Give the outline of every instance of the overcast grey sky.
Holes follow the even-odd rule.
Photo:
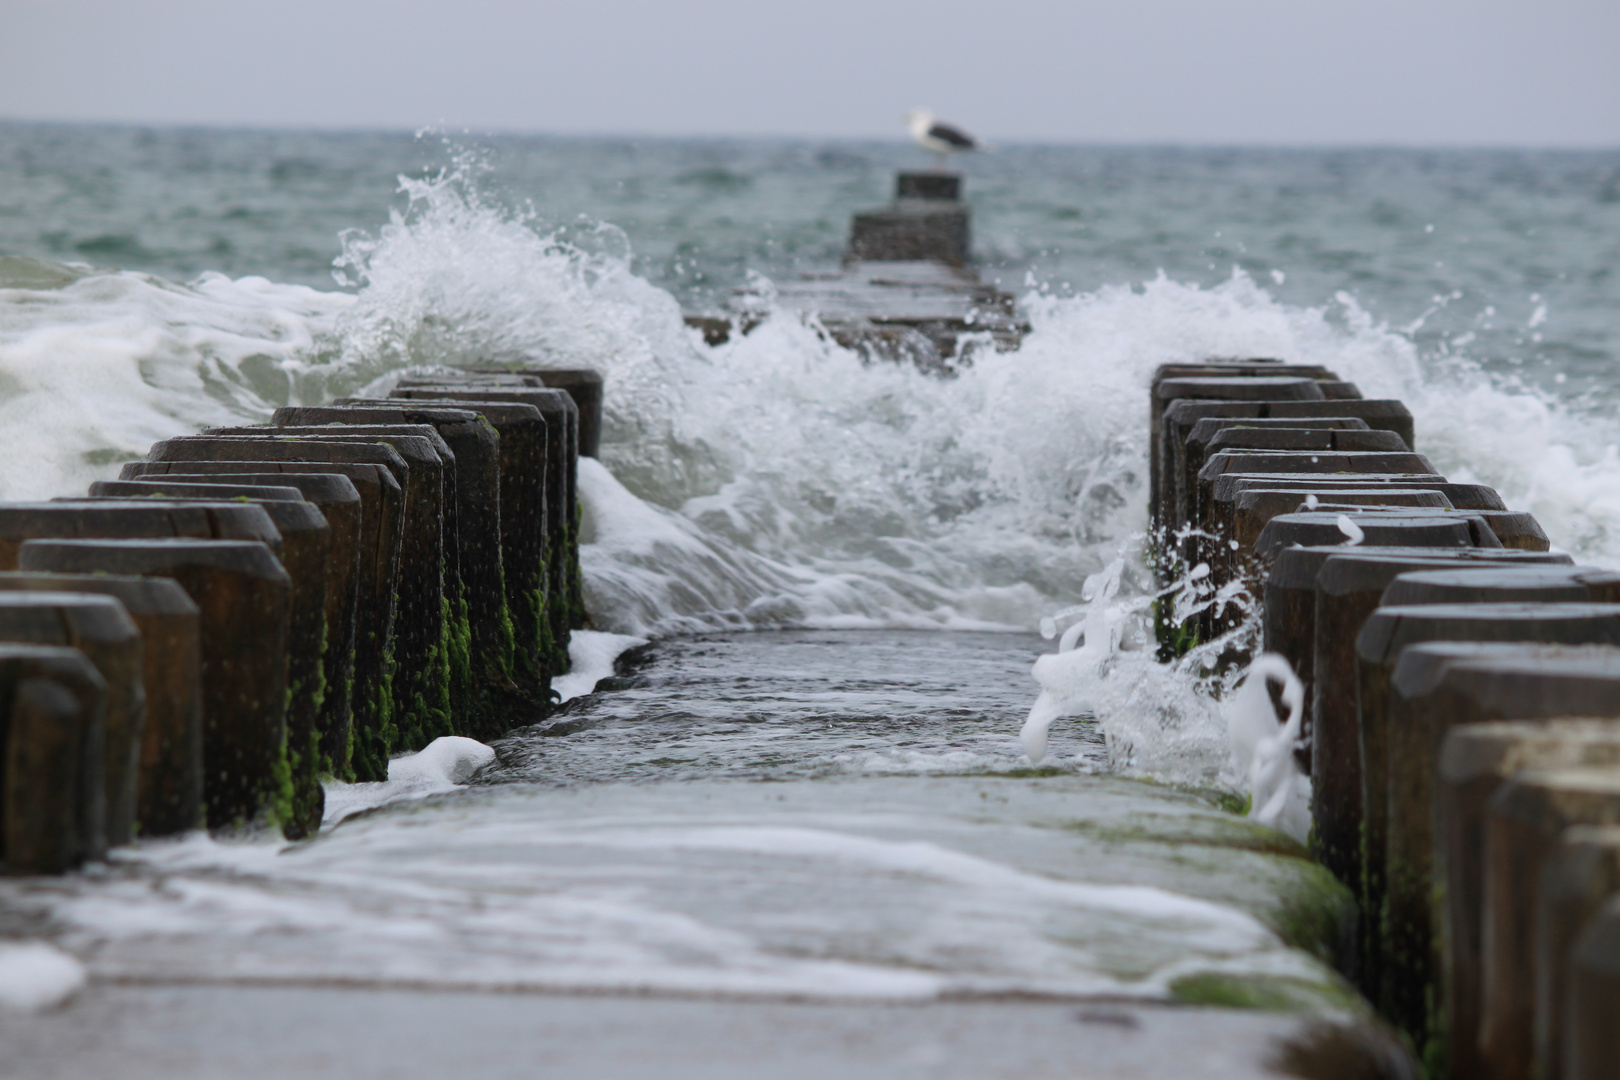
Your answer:
[[[0,0],[0,116],[14,118],[337,127],[442,127],[572,133],[895,136],[900,111],[921,103],[991,140],[1620,146],[1620,0],[832,0],[571,0]]]

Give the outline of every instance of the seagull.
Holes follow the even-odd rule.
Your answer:
[[[950,153],[979,150],[979,143],[973,137],[950,125],[938,122],[931,111],[925,108],[917,108],[904,113],[903,120],[908,124],[912,137],[920,146],[936,155],[938,160],[938,167],[943,168]]]

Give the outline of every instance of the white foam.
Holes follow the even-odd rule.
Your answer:
[[[1239,687],[1222,703],[1236,771],[1244,779],[1251,798],[1250,816],[1305,842],[1311,827],[1311,785],[1294,758],[1301,741],[1304,687],[1284,657],[1273,653],[1263,653],[1250,664]],[[1289,714],[1280,725],[1269,694],[1268,682],[1282,683],[1281,699]]]
[[[79,960],[44,942],[0,942],[0,1008],[28,1013],[43,1011],[60,1006],[80,990],[86,982],[86,972]]]
[[[613,675],[616,659],[629,649],[647,644],[646,638],[587,630],[573,630],[570,634],[568,653],[570,660],[570,670],[566,674],[552,677],[551,687],[558,695],[561,702],[593,692],[597,682]]]
[[[495,750],[468,737],[440,736],[421,751],[392,758],[388,764],[388,781],[351,784],[334,780],[325,781],[325,805],[323,825],[331,825],[364,810],[448,792],[465,783],[481,768],[495,760]]]
[[[480,197],[475,165],[459,159],[443,177],[401,181],[408,205],[374,233],[345,235],[343,267],[352,295],[207,274],[184,286],[138,274],[74,268],[17,278],[25,287],[0,289],[0,451],[13,466],[0,479],[0,497],[42,497],[80,490],[156,440],[212,423],[264,418],[276,404],[322,400],[416,365],[459,365],[496,358],[601,369],[607,381],[601,460],[580,463],[587,601],[596,630],[634,637],[740,627],[1032,627],[1046,611],[1074,602],[1075,584],[1125,553],[1120,602],[1139,600],[1153,589],[1134,537],[1146,527],[1147,385],[1157,364],[1225,356],[1273,356],[1331,367],[1371,396],[1403,398],[1415,412],[1418,447],[1454,480],[1492,483],[1512,505],[1533,510],[1557,546],[1584,562],[1620,567],[1620,420],[1487,377],[1463,356],[1420,356],[1407,329],[1380,326],[1346,294],[1316,308],[1284,304],[1243,273],[1209,289],[1160,277],[1065,298],[1035,291],[1023,300],[1033,330],[1015,353],[981,352],[951,380],[861,358],[795,317],[777,312],[751,333],[712,348],[683,324],[674,298],[631,273],[626,238],[610,227],[572,231],[568,242]],[[1136,654],[1114,662],[1139,673],[1132,693],[1115,690],[1110,742],[1132,761],[1175,762],[1149,745],[1155,706],[1189,721],[1203,709],[1163,679],[1185,679],[1187,668],[1155,672]],[[1188,779],[1223,767],[1226,751],[1184,763]]]
[[[1019,806],[990,813],[966,798],[977,782],[956,779],[894,801],[865,781],[710,787],[699,800],[686,785],[596,785],[584,789],[500,788],[481,800],[476,814],[382,815],[351,822],[314,844],[218,843],[204,837],[119,851],[119,874],[104,880],[67,879],[49,897],[49,915],[93,960],[97,977],[282,980],[477,988],[659,992],[914,1000],[967,993],[1103,994],[1162,1000],[1182,974],[1213,971],[1270,972],[1314,983],[1325,977],[1316,960],[1285,946],[1255,918],[1229,907],[1131,881],[1139,873],[1118,865],[1103,873],[1078,855],[1092,841],[1050,826],[1073,808],[1063,792],[1013,791]]]

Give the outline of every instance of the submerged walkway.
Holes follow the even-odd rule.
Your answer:
[[[63,1010],[34,1018],[0,1014],[0,1076],[309,1077],[545,1076],[1200,1077],[1310,1075],[1308,1045],[1341,1059],[1351,1000],[1323,962],[1349,913],[1348,897],[1286,839],[1221,809],[1213,798],[1100,774],[1104,750],[1088,723],[1061,722],[1053,735],[1058,769],[1024,770],[1016,733],[1033,693],[1027,669],[1044,642],[1020,635],[903,632],[796,632],[724,635],[660,643],[631,658],[627,673],[497,747],[500,760],[455,792],[359,814],[302,845],[222,844],[199,836],[122,853],[105,873],[0,882],[0,920],[46,933],[87,963],[92,985]]]

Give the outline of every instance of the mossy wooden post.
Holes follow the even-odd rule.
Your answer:
[[[1481,1075],[1485,1068],[1477,1053],[1484,975],[1481,958],[1485,890],[1484,841],[1486,811],[1492,797],[1507,779],[1521,770],[1620,763],[1620,721],[1564,720],[1463,723],[1451,728],[1442,741],[1435,791],[1435,879],[1439,885],[1437,911],[1441,933],[1441,996],[1446,1018],[1448,1059],[1453,1075]],[[1561,1013],[1563,963],[1577,930],[1602,897],[1585,896],[1588,880],[1567,875],[1574,868],[1595,865],[1578,849],[1559,844],[1551,854],[1537,915],[1550,945],[1538,951],[1536,985],[1538,1020]],[[1560,975],[1555,988],[1544,988],[1542,980],[1554,967],[1541,964],[1540,952],[1548,951]],[[1555,1045],[1539,1075],[1559,1076]],[[1549,910],[1557,914],[1552,920],[1541,918]],[[1541,1001],[1547,991],[1546,1013]]]
[[[1292,547],[1311,547],[1343,543],[1349,539],[1341,527],[1345,521],[1361,531],[1365,544],[1375,547],[1419,547],[1442,551],[1468,549],[1479,534],[1489,532],[1481,524],[1455,512],[1418,509],[1385,511],[1311,512],[1280,515],[1268,522],[1251,550],[1240,563],[1226,568],[1216,578],[1216,582],[1241,581],[1248,595],[1261,596],[1272,564],[1281,552]],[[1212,620],[1211,634],[1223,629],[1218,621]]]
[[[1440,479],[1439,474],[1428,459],[1419,454],[1400,452],[1315,452],[1224,450],[1209,456],[1197,475],[1194,487],[1190,490],[1186,514],[1188,522],[1212,533],[1220,524],[1214,513],[1213,484],[1224,474],[1278,475],[1283,474],[1315,474],[1320,475],[1381,474],[1393,476],[1428,476]],[[1218,539],[1230,538],[1228,533]]]
[[[60,874],[105,854],[103,761],[107,686],[93,665],[78,649],[0,642],[0,860],[10,874]]]
[[[236,539],[263,542],[279,556],[282,538],[263,508],[255,505],[229,502],[211,503],[182,508],[137,499],[128,501],[0,503],[0,570],[16,570],[18,549],[28,538],[156,538],[182,536],[203,539]]]
[[[1571,959],[1569,1005],[1564,1034],[1565,1080],[1607,1080],[1620,1074],[1620,1026],[1613,1021],[1620,1012],[1620,897],[1611,897],[1578,937]]]
[[[1563,831],[1574,825],[1620,825],[1620,770],[1609,768],[1583,767],[1522,772],[1507,780],[1492,798],[1487,811],[1485,831],[1485,893],[1483,935],[1484,990],[1480,1031],[1481,1056],[1488,1076],[1502,1080],[1529,1076],[1534,1058],[1534,918],[1542,872]],[[1611,1030],[1620,1022],[1620,1011],[1606,1018]]]
[[[1238,439],[1246,437],[1265,438],[1268,433],[1280,430],[1316,432],[1374,432],[1365,420],[1358,417],[1331,416],[1304,418],[1276,419],[1256,417],[1207,416],[1199,419],[1188,428],[1176,424],[1167,416],[1164,438],[1167,442],[1165,453],[1169,471],[1163,483],[1174,485],[1173,502],[1184,505],[1189,490],[1207,458],[1211,442],[1226,432],[1243,433]],[[1185,406],[1199,404],[1194,402],[1179,402],[1173,413]],[[1241,441],[1233,445],[1223,445],[1223,449],[1241,448]],[[1386,436],[1399,440],[1399,436],[1391,432],[1382,432]],[[1402,441],[1397,449],[1411,449]],[[1179,445],[1167,441],[1179,437]]]
[[[542,368],[531,371],[546,387],[566,391],[577,407],[579,432],[577,448],[579,456],[597,458],[599,453],[602,425],[604,390],[604,377],[596,370],[583,368],[571,369]]]
[[[578,445],[578,409],[566,392],[547,388],[460,388],[453,385],[439,388],[425,387],[395,389],[392,397],[418,400],[441,397],[447,400],[509,402],[533,405],[546,418],[546,435],[547,585],[542,616],[547,624],[549,671],[560,672],[568,670],[568,631],[585,623],[582,589],[578,568],[577,526],[578,522],[577,473]]]
[[[225,482],[221,477],[204,477],[193,480],[183,480],[174,478],[95,481],[89,487],[88,498],[127,501],[138,499],[215,502],[242,500],[265,503],[303,501],[304,497],[297,487],[279,485],[271,486]],[[78,497],[57,497],[57,502],[79,502],[84,500]]]
[[[1382,606],[1447,603],[1607,603],[1620,602],[1620,573],[1569,564],[1511,564],[1481,565],[1476,562],[1472,565],[1416,569],[1402,572],[1388,583],[1379,601]]]
[[[1245,421],[1282,421],[1333,418],[1362,420],[1372,430],[1391,431],[1401,438],[1409,449],[1415,447],[1413,422],[1410,412],[1402,402],[1394,400],[1341,400],[1251,401],[1181,400],[1174,403],[1163,413],[1161,433],[1152,443],[1155,464],[1164,469],[1163,485],[1189,484],[1202,466],[1202,457],[1195,462],[1188,458],[1189,453],[1200,453],[1187,442],[1194,426],[1202,419],[1228,419]],[[1154,498],[1149,506],[1159,506],[1159,498]]]
[[[1564,831],[1543,872],[1536,918],[1535,1031],[1535,1067],[1537,1077],[1566,1076],[1563,1035],[1568,1025],[1571,960],[1580,931],[1595,918],[1608,898],[1620,892],[1620,826],[1576,826]]]
[[[1317,547],[1286,547],[1273,555],[1272,564],[1261,587],[1262,649],[1283,656],[1301,681],[1305,695],[1303,704],[1305,748],[1311,747],[1315,707],[1314,698],[1315,576],[1327,556]],[[1265,518],[1279,516],[1291,502],[1295,508],[1306,491],[1256,490],[1242,493],[1238,503],[1240,509],[1251,495],[1255,497],[1256,504],[1271,512]],[[1410,494],[1417,505],[1449,506],[1441,493],[1429,491],[1408,492],[1392,488],[1391,495]],[[1309,776],[1313,768],[1307,748],[1300,764]],[[1309,554],[1294,557],[1295,551]]]
[[[140,837],[174,835],[202,826],[202,720],[200,686],[200,637],[198,608],[176,582],[167,579],[103,574],[49,574],[15,572],[0,572],[0,592],[72,592],[114,597],[122,604],[140,632],[142,651],[141,677],[145,699],[145,720],[141,741],[135,817]]]
[[[25,571],[132,574],[173,578],[199,607],[202,636],[202,681],[204,728],[204,798],[210,828],[229,827],[270,817],[277,825],[289,819],[292,807],[291,779],[286,752],[286,720],[289,618],[292,584],[286,570],[265,545],[254,542],[174,539],[166,540],[30,540],[24,544],[18,560]]]
[[[1241,564],[1241,553],[1253,551],[1263,529],[1272,519],[1285,514],[1307,512],[1352,513],[1358,510],[1453,510],[1451,505],[1441,491],[1382,485],[1372,488],[1338,488],[1328,491],[1278,485],[1274,488],[1250,488],[1238,494],[1230,504],[1230,535],[1237,545],[1232,550],[1234,564]]]
[[[1415,644],[1431,642],[1462,644],[1484,642],[1569,644],[1620,643],[1620,605],[1568,604],[1438,604],[1380,608],[1372,614],[1357,637],[1358,715],[1362,749],[1364,892],[1373,921],[1369,937],[1370,964],[1377,978],[1377,1003],[1420,1045],[1427,1043],[1431,1020],[1429,1012],[1437,980],[1430,906],[1433,779],[1439,750],[1438,729],[1449,715],[1430,702],[1415,709],[1407,705],[1419,696],[1440,649],[1402,657]],[[1495,674],[1480,685],[1498,685]],[[1398,672],[1399,687],[1390,689]]]
[[[1324,428],[1283,426],[1251,427],[1228,421],[1207,439],[1204,449],[1205,457],[1226,450],[1317,452],[1411,452],[1405,440],[1393,432],[1337,427]],[[1296,421],[1302,425],[1313,423],[1309,421]]]
[[[1165,377],[1156,381],[1151,388],[1150,424],[1150,449],[1160,444],[1165,412],[1181,400],[1257,402],[1284,399],[1323,401],[1325,396],[1315,380],[1307,377],[1279,376],[1224,376],[1194,375]],[[1154,525],[1172,522],[1175,516],[1168,500],[1174,494],[1165,463],[1169,457],[1161,448],[1157,456],[1158,465],[1150,468],[1150,486],[1156,486],[1150,506]]]
[[[518,661],[513,678],[529,698],[533,710],[543,714],[549,693],[551,645],[549,616],[545,604],[549,568],[546,557],[548,425],[541,411],[529,404],[492,401],[469,401],[464,398],[423,396],[406,399],[339,399],[338,404],[372,404],[457,407],[473,409],[490,422],[500,436],[500,518],[503,572]]]
[[[229,489],[241,493],[233,496],[261,504],[282,536],[281,562],[292,580],[288,649],[287,755],[292,777],[293,802],[290,816],[281,825],[288,839],[301,839],[318,831],[324,812],[324,791],[320,776],[331,771],[321,752],[321,712],[327,691],[324,664],[328,640],[326,617],[328,577],[333,535],[325,516],[294,489],[241,488]],[[252,493],[279,490],[288,494],[281,498],[267,498]],[[185,496],[173,495],[167,505],[190,506]],[[128,484],[140,482],[118,481],[110,484]]]
[[[1359,507],[1340,511],[1308,511],[1279,515],[1267,523],[1256,540],[1252,553],[1254,559],[1265,566],[1286,546],[1319,546],[1350,541],[1341,523],[1346,519],[1363,533],[1359,545],[1376,546],[1432,547],[1442,549],[1457,549],[1482,547],[1500,549],[1500,545],[1473,515],[1459,511],[1416,507],[1376,508]]]
[[[458,577],[454,561],[454,548],[446,539],[454,534],[453,459],[442,439],[426,424],[405,427],[207,428],[196,439],[313,440],[385,445],[393,449],[406,464],[396,473],[405,495],[398,607],[394,640],[394,674],[395,749],[417,750],[439,736],[457,734],[451,711],[450,670],[451,620],[448,601]]]
[[[1500,499],[1491,488],[1480,485],[1452,484],[1442,477],[1411,474],[1359,474],[1344,476],[1324,474],[1278,473],[1232,473],[1219,476],[1210,488],[1210,521],[1212,530],[1232,536],[1236,531],[1237,505],[1249,492],[1277,489],[1307,492],[1325,504],[1335,503],[1338,494],[1387,488],[1391,490],[1435,492],[1443,496],[1453,509],[1472,514],[1480,520],[1481,531],[1494,531],[1478,511],[1500,506]],[[1496,543],[1487,542],[1488,546],[1502,546],[1499,537]]]
[[[108,483],[162,483],[169,477],[175,482],[274,489],[289,486],[320,508],[331,530],[332,552],[328,562],[325,668],[325,693],[320,724],[322,765],[339,779],[354,779],[350,758],[360,681],[356,677],[357,654],[364,652],[357,637],[362,627],[391,626],[391,605],[385,604],[379,582],[394,575],[388,563],[397,563],[398,536],[397,519],[402,494],[390,471],[379,465],[278,462],[224,462],[162,463],[140,462],[125,465],[124,473],[152,478]],[[375,631],[367,631],[367,639],[376,639]]]
[[[362,443],[284,438],[242,439],[209,439],[190,437],[154,444],[147,462],[126,464],[122,476],[129,478],[178,471],[230,472],[235,471],[333,472],[352,479],[362,496],[363,561],[357,612],[352,723],[346,737],[326,750],[339,776],[364,781],[385,780],[394,737],[394,638],[400,578],[404,511],[403,489],[397,478],[406,472],[405,460],[390,446],[375,442]]]
[[[1550,541],[1546,534],[1532,514],[1520,511],[1490,509],[1477,512],[1486,522],[1504,547],[1530,551],[1544,552],[1550,550]]]
[[[1214,432],[1199,448],[1190,441],[1187,450],[1191,473],[1177,479],[1185,485],[1184,492],[1191,492],[1203,467],[1210,457],[1223,452],[1252,453],[1309,453],[1313,455],[1345,453],[1410,453],[1404,442],[1396,433],[1386,431],[1324,430],[1281,428],[1254,429],[1229,426]]]
[[[288,426],[385,424],[389,425],[430,424],[448,446],[453,456],[456,507],[455,539],[461,596],[456,600],[458,635],[452,642],[453,693],[457,701],[477,703],[468,733],[486,739],[500,736],[511,718],[498,714],[494,698],[509,685],[514,662],[511,624],[503,580],[499,492],[500,442],[496,429],[479,413],[463,409],[392,405],[336,405],[277,409],[273,422]]]
[[[1468,565],[1511,566],[1568,563],[1568,556],[1487,549],[1444,549],[1329,545],[1286,549],[1278,553],[1266,586],[1267,601],[1303,609],[1292,625],[1311,624],[1310,662],[1312,689],[1310,702],[1313,791],[1313,848],[1316,856],[1342,881],[1358,891],[1363,887],[1361,850],[1363,819],[1362,751],[1357,708],[1355,639],[1391,581],[1407,571]]]
[[[330,529],[330,550],[326,564],[326,644],[323,663],[324,694],[318,727],[321,733],[323,768],[340,776],[342,766],[331,750],[334,742],[348,740],[353,686],[354,641],[363,536],[362,523],[362,497],[350,477],[329,473],[169,473],[149,479],[95,482],[91,487],[91,495],[114,494],[134,495],[139,491],[166,491],[173,494],[204,495],[205,489],[244,495],[260,492],[291,492],[318,507]],[[270,494],[255,497],[278,498]]]
[[[93,663],[107,685],[102,762],[104,833],[108,846],[123,846],[133,839],[137,808],[137,790],[145,717],[145,695],[142,682],[143,652],[139,630],[121,603],[111,596],[61,592],[0,592],[0,641],[76,648]]]
[[[401,379],[400,386],[421,386],[484,382],[490,385],[527,385],[563,390],[573,399],[579,414],[579,433],[578,452],[580,456],[594,458],[599,456],[604,400],[604,377],[599,371],[587,368],[538,368],[516,363],[510,366],[494,365],[480,365],[466,370],[458,377],[435,377],[431,379]]]

